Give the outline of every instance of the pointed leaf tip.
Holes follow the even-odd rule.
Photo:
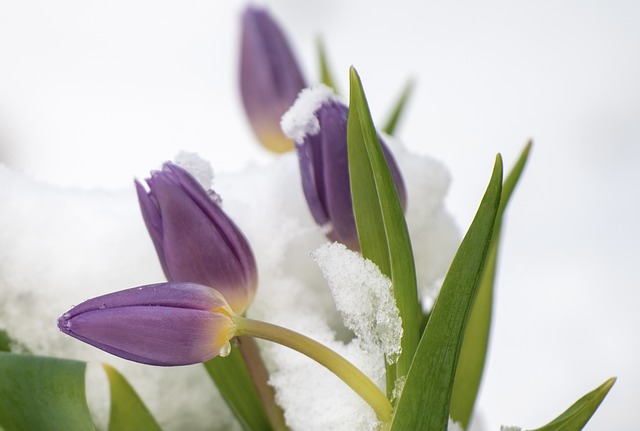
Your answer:
[[[600,405],[616,381],[617,377],[612,377],[607,380],[597,388],[583,396],[572,405],[565,411],[555,419],[546,425],[531,431],[557,431],[580,430],[586,425]]]
[[[498,251],[500,243],[502,219],[504,211],[513,191],[519,180],[527,159],[530,147],[530,143],[524,149],[503,183],[499,209],[495,224],[488,255],[483,272],[481,281],[466,328],[455,377],[450,409],[450,417],[466,429],[470,423],[483,373],[489,340],[493,305],[493,289],[498,258]]]
[[[409,236],[400,200],[400,188],[395,186],[390,162],[385,155],[373,123],[362,83],[355,68],[350,66],[350,102],[347,129],[348,157],[351,191],[355,218],[362,255],[376,264],[384,274],[391,278],[396,301],[403,323],[402,352],[396,366],[398,376],[405,376],[409,369],[419,338],[419,328],[418,317],[420,313],[417,294],[414,260]],[[387,373],[388,390],[392,391],[395,380],[392,376],[394,371],[388,366]]]
[[[489,253],[489,247],[492,239],[502,191],[502,157],[497,154],[492,175],[475,217],[462,242],[453,260],[416,352],[401,396],[397,404],[391,430],[396,431],[411,429],[442,430],[446,429],[450,414],[450,406],[455,374],[462,345],[462,341],[468,318],[478,290]]]
[[[117,370],[106,363],[102,365],[104,370],[107,375],[110,387],[111,397],[111,406],[109,420],[109,431],[114,431],[126,429],[133,429],[141,431],[161,431],[160,427],[136,392],[123,375]]]
[[[393,108],[383,128],[384,132],[389,135],[393,136],[396,130],[401,117],[405,110],[408,101],[413,91],[415,84],[414,79],[409,79],[405,85],[400,95],[395,103]]]
[[[316,44],[319,64],[320,72],[320,81],[324,84],[333,89],[334,93],[339,94],[333,72],[329,64],[325,47],[323,39],[320,35],[316,39]]]

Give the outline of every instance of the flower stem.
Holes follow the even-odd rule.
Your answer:
[[[308,337],[288,329],[268,323],[250,319],[235,315],[233,319],[236,326],[236,335],[248,335],[278,343],[297,351],[309,357],[325,367],[342,380],[367,402],[375,412],[378,419],[382,422],[388,422],[391,418],[392,407],[385,395],[374,382],[355,366],[334,351]]]
[[[245,364],[260,398],[268,418],[274,430],[279,431],[288,431],[281,408],[276,404],[274,394],[273,388],[268,385],[268,373],[260,355],[255,341],[252,337],[246,336],[240,336],[237,338],[238,348],[244,360]]]

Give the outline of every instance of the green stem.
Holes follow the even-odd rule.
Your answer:
[[[373,409],[381,422],[387,422],[391,419],[392,405],[376,384],[356,367],[344,358],[332,350],[312,339],[303,335],[282,327],[264,322],[254,320],[235,315],[233,319],[236,326],[236,335],[248,335],[278,343],[297,351],[309,357],[325,367],[342,380],[367,402]]]
[[[252,337],[246,336],[239,336],[237,339],[237,344],[255,388],[262,403],[270,423],[276,431],[285,431],[289,428],[286,426],[282,410],[275,402],[275,397],[273,388],[268,383],[268,373],[263,362],[255,341]]]

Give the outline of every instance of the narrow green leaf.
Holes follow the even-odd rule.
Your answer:
[[[587,423],[593,415],[617,379],[615,377],[607,380],[601,385],[578,400],[564,412],[550,423],[533,431],[577,431],[582,429]]]
[[[392,431],[414,430],[439,431],[446,429],[449,417],[450,404],[455,374],[465,328],[480,281],[487,257],[500,201],[502,186],[502,161],[498,154],[490,182],[477,213],[453,260],[416,352],[392,422]]]
[[[363,256],[377,264],[381,271],[391,278],[397,306],[403,323],[402,352],[396,365],[397,377],[406,376],[419,340],[419,323],[420,309],[417,297],[417,287],[413,254],[405,219],[395,186],[375,130],[360,78],[353,67],[350,70],[350,104],[347,131],[348,150],[351,190],[358,235]],[[388,391],[393,389],[393,385],[388,385]]]
[[[203,364],[226,402],[245,431],[257,431],[270,430],[271,426],[242,357],[238,348],[232,348],[230,354],[226,357],[217,357]]]
[[[321,37],[318,37],[316,42],[320,71],[320,82],[333,89],[335,94],[339,94],[338,90],[335,83],[334,75],[331,71],[328,61],[325,48],[324,43]]]
[[[396,129],[402,114],[404,113],[405,108],[410,96],[412,93],[414,88],[414,84],[413,80],[409,80],[406,84],[392,111],[383,128],[384,132],[389,135],[393,135]]]
[[[488,344],[492,312],[493,292],[503,213],[521,176],[531,148],[531,141],[525,147],[516,163],[504,182],[502,192],[498,214],[496,218],[493,237],[481,282],[466,328],[455,377],[450,410],[450,416],[465,429],[468,427],[473,411],[483,372]]]
[[[383,228],[384,222],[381,205],[369,156],[367,151],[364,134],[356,110],[361,103],[357,99],[350,102],[347,133],[350,185],[356,225],[361,249],[363,256],[374,262],[380,269],[382,273],[390,277],[391,272],[388,241],[387,236]],[[352,99],[356,97],[352,89]]]
[[[122,374],[108,364],[102,364],[109,380],[111,397],[111,406],[109,422],[109,431],[161,431],[160,427],[151,414],[141,399]]]
[[[0,352],[0,427],[7,431],[36,430],[60,431],[75,430],[93,430],[95,427],[89,412],[85,396],[85,374],[86,364],[83,362],[28,355]]]

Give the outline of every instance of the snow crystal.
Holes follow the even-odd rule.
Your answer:
[[[181,151],[174,158],[175,163],[186,170],[208,191],[211,187],[214,175],[213,170],[210,163],[201,157],[196,153]]]
[[[299,94],[295,102],[292,106],[283,116],[281,120],[281,127],[286,136],[301,144],[305,136],[309,135],[313,136],[320,131],[320,125],[315,113],[326,101],[338,100],[332,89],[322,83],[318,85],[304,89]]]
[[[337,309],[341,312],[346,326],[354,332],[359,339],[365,351],[380,351],[385,355],[389,363],[394,363],[401,353],[402,323],[393,293],[392,284],[388,277],[384,276],[373,262],[348,249],[343,244],[337,243],[326,244],[317,249],[312,255],[320,267],[335,299]]]

